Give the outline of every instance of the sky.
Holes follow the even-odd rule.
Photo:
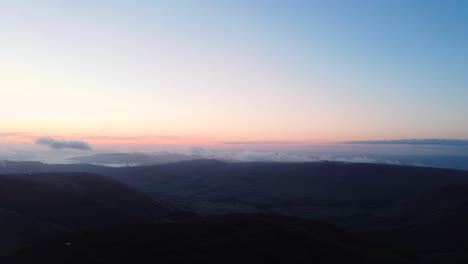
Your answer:
[[[133,0],[0,0],[0,144],[30,144],[37,148],[39,139],[58,140],[60,145],[78,141],[93,146],[220,146],[242,148],[261,145],[316,144],[345,141],[443,138],[448,139],[468,139],[468,1],[450,0],[341,1],[209,0],[169,0],[165,1]]]

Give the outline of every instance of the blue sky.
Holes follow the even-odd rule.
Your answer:
[[[468,2],[462,1],[179,1],[111,1],[7,0],[0,3],[0,58],[0,85],[3,101],[0,107],[1,133],[25,133],[30,137],[45,136],[88,141],[94,144],[118,144],[125,137],[152,139],[142,143],[151,144],[201,145],[229,141],[271,141],[332,142],[352,140],[376,140],[410,138],[468,138]]]

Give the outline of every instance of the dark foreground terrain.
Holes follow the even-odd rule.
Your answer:
[[[281,263],[468,263],[468,171],[370,164],[353,164],[329,162],[305,163],[228,163],[211,160],[198,160],[154,166],[113,168],[85,164],[53,165],[34,162],[3,162],[0,173],[7,174],[0,177],[0,256],[13,263]]]
[[[36,247],[24,249],[11,258],[11,263],[152,263],[346,263],[413,263],[408,259],[373,246],[353,235],[330,225],[308,220],[268,215],[227,215],[229,216],[204,218],[186,223],[159,224],[129,226],[89,232],[80,235],[67,237]]]

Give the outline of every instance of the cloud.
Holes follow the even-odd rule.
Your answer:
[[[402,139],[398,140],[378,140],[356,141],[349,141],[344,143],[349,144],[371,144],[390,145],[394,145],[398,144],[403,145],[433,145],[456,146],[468,146],[468,140],[464,139]]]
[[[49,147],[53,149],[67,149],[86,150],[92,150],[91,146],[87,143],[83,141],[76,141],[58,140],[48,137],[41,137],[36,139],[36,144],[40,145],[44,145]]]
[[[401,161],[395,160],[387,159],[375,157],[363,156],[349,156],[333,157],[329,157],[325,156],[320,158],[322,159],[320,160],[333,161],[341,162],[358,163],[373,163],[378,164],[397,165],[402,165]]]
[[[19,135],[21,133],[9,132],[0,132],[0,137],[6,137]]]
[[[200,146],[194,146],[190,148],[190,154],[193,155],[199,156],[203,156],[211,154],[211,152],[205,148]]]

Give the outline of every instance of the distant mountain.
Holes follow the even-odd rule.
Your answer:
[[[0,230],[3,230],[0,237],[0,256],[27,244],[67,233],[124,224],[158,222],[179,219],[193,215],[161,202],[157,202],[146,195],[107,177],[86,173],[39,173],[33,174],[0,175]]]
[[[0,162],[0,174],[16,174],[39,173],[62,172],[83,172],[96,173],[108,171],[106,167],[89,164],[50,164],[34,161],[11,161],[5,160]]]
[[[173,263],[325,263],[330,264],[337,263],[418,263],[370,245],[356,236],[329,225],[309,220],[269,215],[231,215],[222,217],[203,218],[192,222],[154,225],[140,225],[114,228],[91,232],[76,236],[70,236],[48,244],[23,250],[12,259],[12,263],[45,263],[49,264],[60,263]]]
[[[153,165],[169,163],[198,159],[200,158],[199,156],[179,154],[173,153],[164,153],[149,154],[143,153],[103,153],[84,156],[79,156],[70,158],[70,160],[74,162],[95,164],[108,165],[118,165],[122,166],[127,165]]]

